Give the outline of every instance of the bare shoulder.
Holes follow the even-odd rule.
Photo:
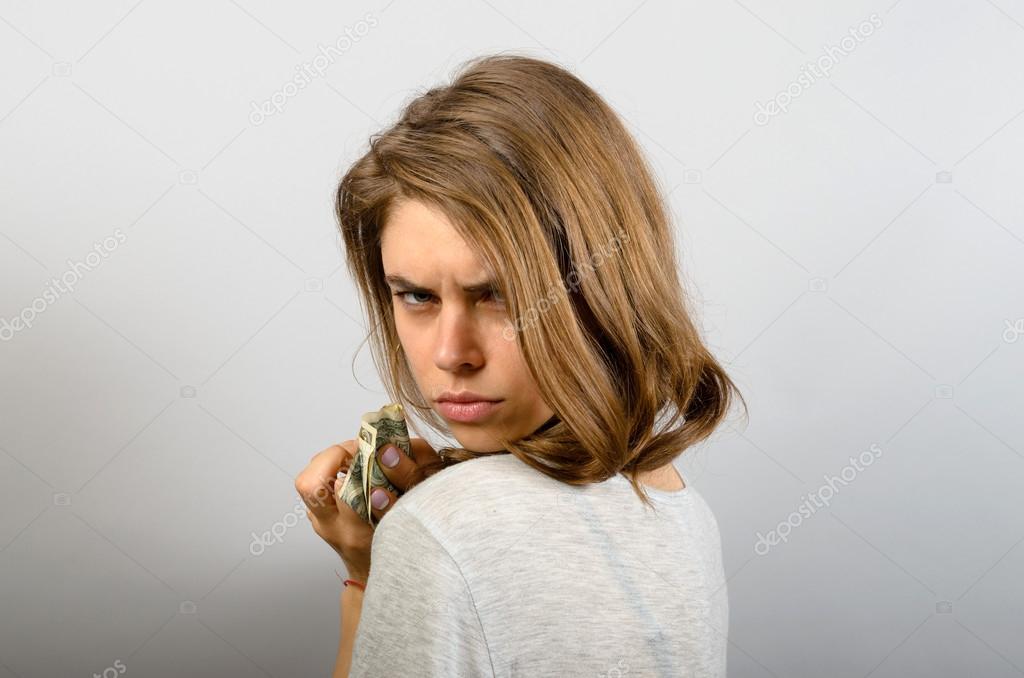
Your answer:
[[[642,485],[665,491],[679,491],[685,489],[685,484],[680,475],[673,464],[669,463],[655,470],[640,474],[639,479]]]

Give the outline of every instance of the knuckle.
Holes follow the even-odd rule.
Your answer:
[[[311,499],[316,496],[322,486],[315,478],[311,478],[307,476],[296,481],[295,486],[297,491],[306,499]]]
[[[326,505],[329,494],[328,490],[323,486],[319,486],[317,489],[306,495],[307,503],[312,506],[318,507],[322,507]]]
[[[337,446],[333,445],[327,447],[313,455],[310,460],[311,463],[322,457],[330,454],[334,451]]]

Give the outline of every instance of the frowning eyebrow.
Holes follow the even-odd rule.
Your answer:
[[[420,293],[435,294],[434,291],[422,286],[416,284],[404,277],[399,275],[386,275],[385,279],[388,284],[394,287],[399,287],[406,291]],[[462,286],[462,290],[467,293],[472,294],[495,291],[500,288],[494,280],[488,280],[484,282],[468,286]]]

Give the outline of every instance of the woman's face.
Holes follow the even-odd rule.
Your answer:
[[[496,288],[490,291],[486,273],[465,241],[441,212],[418,201],[404,201],[393,211],[382,232],[382,263],[392,295],[392,305],[399,338],[421,392],[429,398],[435,411],[445,419],[462,448],[474,451],[500,450],[499,435],[515,440],[530,434],[554,414],[540,396],[510,328],[505,305]],[[469,391],[500,403],[485,408],[483,415],[468,421],[437,400],[445,391],[455,393]]]

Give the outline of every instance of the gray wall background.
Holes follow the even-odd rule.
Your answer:
[[[492,0],[273,3],[248,1],[144,2],[0,3],[0,676],[325,676],[336,654],[340,560],[310,529],[291,482],[315,451],[353,436],[359,414],[382,405],[383,392],[365,345],[358,303],[342,263],[330,202],[339,173],[414,93],[443,80],[467,57],[509,49],[558,61],[588,81],[619,110],[651,157],[679,225],[677,242],[711,347],[736,377],[751,407],[749,426],[737,418],[678,465],[715,510],[722,531],[731,609],[730,676],[1017,676],[1024,673],[1023,511],[1024,247],[1024,1],[666,2],[517,3]],[[306,88],[292,90],[289,81],[319,63]]]

